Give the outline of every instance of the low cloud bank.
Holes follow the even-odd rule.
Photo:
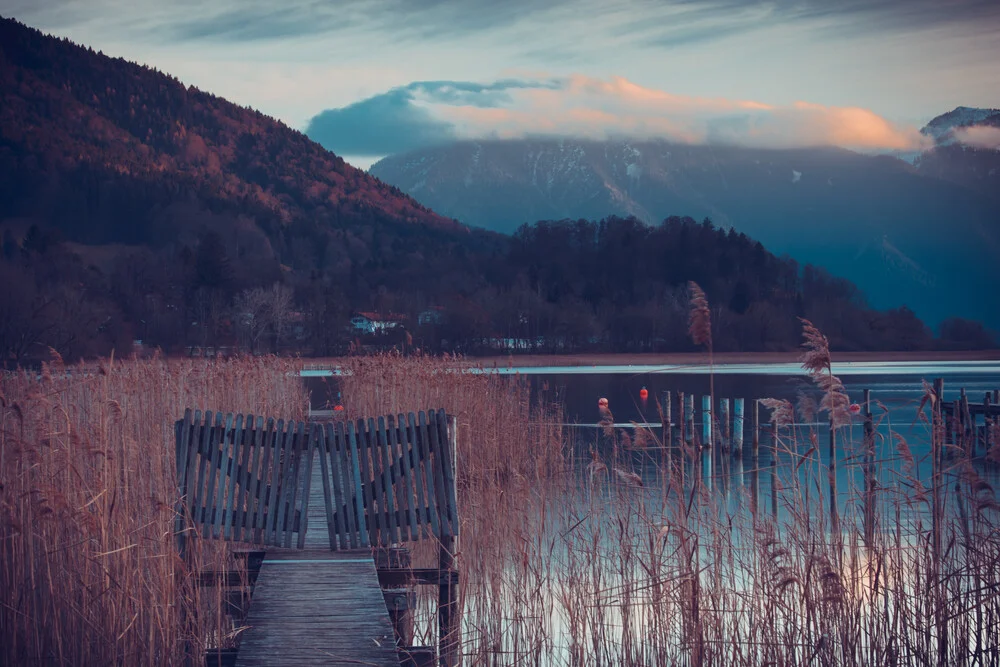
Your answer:
[[[685,96],[645,87],[620,77],[602,79],[577,75],[563,78],[511,79],[486,84],[455,81],[414,82],[341,108],[323,111],[311,120],[306,133],[329,149],[342,154],[373,156],[404,152],[458,139],[517,138],[542,135],[599,139],[626,137],[646,139],[657,138],[688,143],[720,143],[762,147],[786,148],[829,145],[864,151],[911,151],[928,147],[928,140],[916,128],[895,124],[864,108],[834,107],[802,102],[787,106],[776,106],[755,101]]]

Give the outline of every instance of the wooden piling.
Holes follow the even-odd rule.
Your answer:
[[[743,453],[744,433],[744,398],[735,398],[734,403],[733,436],[733,454],[742,458]]]
[[[695,430],[694,426],[695,422],[694,405],[694,394],[688,394],[686,397],[686,402],[685,406],[687,427],[688,441],[689,443],[693,443],[695,439]]]
[[[451,576],[454,569],[454,555],[457,550],[457,538],[451,535],[441,536],[439,551],[439,568],[442,575],[442,582],[439,588],[439,600],[438,617],[440,632],[440,662],[445,667],[453,667],[459,664],[459,650],[461,637],[457,599],[458,590]],[[457,470],[457,417],[449,416],[448,434],[449,438],[449,453],[453,461],[452,470]]]
[[[720,398],[719,430],[718,437],[720,444],[719,450],[723,452],[728,452],[731,446],[730,419],[730,402],[728,398]]]
[[[986,453],[988,453],[991,447],[991,425],[992,421],[990,417],[991,397],[990,393],[988,391],[984,398],[984,432],[983,445]]]
[[[863,405],[864,413],[864,443],[865,447],[864,462],[864,486],[865,490],[864,505],[864,531],[866,543],[871,546],[874,536],[875,498],[874,462],[874,427],[870,399],[870,390],[865,388]]]
[[[688,442],[687,437],[686,422],[686,402],[684,392],[678,392],[679,432],[679,445],[684,445]],[[683,456],[681,459],[681,465],[684,465]]]
[[[759,466],[759,448],[760,432],[759,409],[759,399],[754,399],[753,403],[752,440],[752,448],[753,466],[756,470]]]
[[[702,401],[702,446],[713,450],[712,407],[712,396],[703,396]]]

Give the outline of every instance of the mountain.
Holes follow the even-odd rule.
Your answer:
[[[156,70],[102,54],[0,17],[0,235],[3,249],[0,282],[0,356],[17,359],[44,342],[73,356],[99,353],[137,336],[173,348],[181,344],[203,344],[232,323],[227,308],[243,290],[308,279],[316,297],[336,292],[338,319],[353,307],[370,306],[381,292],[405,289],[433,292],[454,281],[476,285],[478,253],[496,250],[497,236],[471,230],[426,208],[396,189],[353,167],[300,133],[269,117],[184,84]],[[428,273],[428,262],[443,269]]]
[[[273,119],[201,91],[164,74],[48,36],[8,19],[0,19],[0,87],[4,102],[0,109],[0,178],[6,184],[0,195],[0,218],[57,230],[67,240],[82,243],[162,244],[195,237],[205,229],[254,222],[246,232],[254,243],[286,265],[308,265],[317,262],[292,248],[294,238],[307,237],[316,242],[319,237],[360,224],[432,226],[444,230],[463,231],[455,222],[441,217],[397,190],[354,168],[299,133]],[[336,262],[347,258],[336,256],[325,261]]]
[[[921,133],[934,139],[938,143],[947,143],[954,140],[954,131],[958,128],[981,126],[1000,127],[1000,109],[975,108],[960,106],[953,110],[935,117],[921,129]]]
[[[1000,252],[1000,208],[989,196],[945,179],[925,177],[920,169],[888,156],[869,156],[834,148],[775,150],[673,144],[661,141],[593,141],[557,139],[527,139],[523,140],[467,141],[385,158],[371,167],[370,172],[438,211],[472,225],[509,233],[525,222],[541,219],[598,219],[609,214],[634,215],[651,224],[675,214],[707,218],[758,240],[773,252],[790,255],[800,262],[819,265],[858,284],[876,308],[910,307],[929,322],[937,323],[955,314],[985,321],[1000,328],[1000,310],[983,295],[984,285],[991,284]]]

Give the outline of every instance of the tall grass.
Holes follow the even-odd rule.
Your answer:
[[[840,488],[829,486],[830,461],[819,456],[820,431],[795,425],[792,404],[774,400],[777,427],[759,470],[732,460],[732,470],[702,478],[701,450],[682,445],[669,458],[653,432],[567,430],[556,393],[543,385],[532,390],[523,378],[480,373],[466,360],[385,355],[348,359],[341,386],[348,419],[442,407],[458,418],[458,491],[462,530],[455,559],[461,571],[462,655],[467,665],[999,665],[1000,661],[1000,508],[977,463],[946,438],[931,397],[919,406],[935,451],[955,454],[921,460],[880,411],[876,490],[859,481]],[[115,362],[88,376],[47,368],[40,379],[25,373],[3,376],[0,427],[0,630],[0,662],[7,664],[170,664],[188,642],[198,649],[234,642],[236,631],[222,613],[219,591],[198,588],[175,555],[172,534],[174,487],[172,422],[189,405],[300,418],[307,403],[292,364],[272,359],[215,363]],[[863,478],[862,453],[867,448],[838,430],[839,458],[854,480]],[[424,594],[417,643],[433,640],[436,596]],[[218,567],[226,554],[223,546],[200,543],[193,567]],[[417,565],[436,561],[435,544],[413,544]],[[874,530],[865,533],[862,506],[869,499]],[[767,487],[772,500],[756,504],[758,484]],[[841,419],[842,398],[827,401]],[[825,511],[832,499],[839,512]]]
[[[669,459],[653,432],[576,433],[553,426],[562,418],[557,404],[532,399],[523,378],[455,373],[455,362],[387,357],[354,360],[343,388],[349,409],[359,415],[441,406],[460,417],[459,448],[463,645],[466,664],[669,665],[997,665],[1000,660],[1000,513],[991,487],[967,458],[951,458],[936,474],[939,504],[925,485],[927,461],[916,460],[883,412],[876,427],[886,440],[874,444],[880,484],[873,497],[874,533],[866,539],[862,506],[869,488],[859,480],[842,489],[830,484],[830,460],[821,458],[818,430],[794,426],[792,404],[774,400],[779,424],[763,468],[741,470],[742,461],[732,461],[735,472],[700,479],[702,451],[683,446]],[[822,396],[816,407],[832,412],[837,430],[850,420],[839,384],[814,354],[809,360]],[[854,481],[863,479],[862,446],[838,430],[839,457]],[[776,513],[765,499],[758,508],[751,489],[762,481],[772,488]],[[432,600],[425,620],[434,618]]]
[[[302,418],[308,405],[293,363],[271,359],[216,361],[120,361],[111,359],[95,367],[62,368],[61,364],[0,376],[0,663],[14,665],[175,664],[187,646],[196,653],[232,642],[234,629],[226,617],[221,590],[195,586],[194,570],[224,567],[227,545],[196,542],[190,568],[178,560],[173,534],[176,492],[173,424],[187,406]]]

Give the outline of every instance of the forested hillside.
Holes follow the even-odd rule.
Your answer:
[[[546,223],[522,228],[512,237],[470,228],[436,214],[273,119],[187,86],[164,74],[47,36],[9,20],[0,21],[0,354],[0,366],[34,363],[56,351],[68,360],[132,351],[134,340],[174,355],[217,350],[332,355],[365,345],[482,352],[506,349],[537,351],[686,350],[686,281],[702,283],[716,310],[717,349],[793,349],[798,343],[796,315],[808,316],[824,326],[835,346],[852,349],[920,349],[936,345],[983,348],[993,341],[974,323],[951,323],[937,342],[909,311],[877,313],[866,307],[854,286],[774,256],[746,236],[719,231],[710,224],[675,218],[653,228],[635,219]],[[358,310],[401,324],[385,336],[366,335],[349,324]]]

